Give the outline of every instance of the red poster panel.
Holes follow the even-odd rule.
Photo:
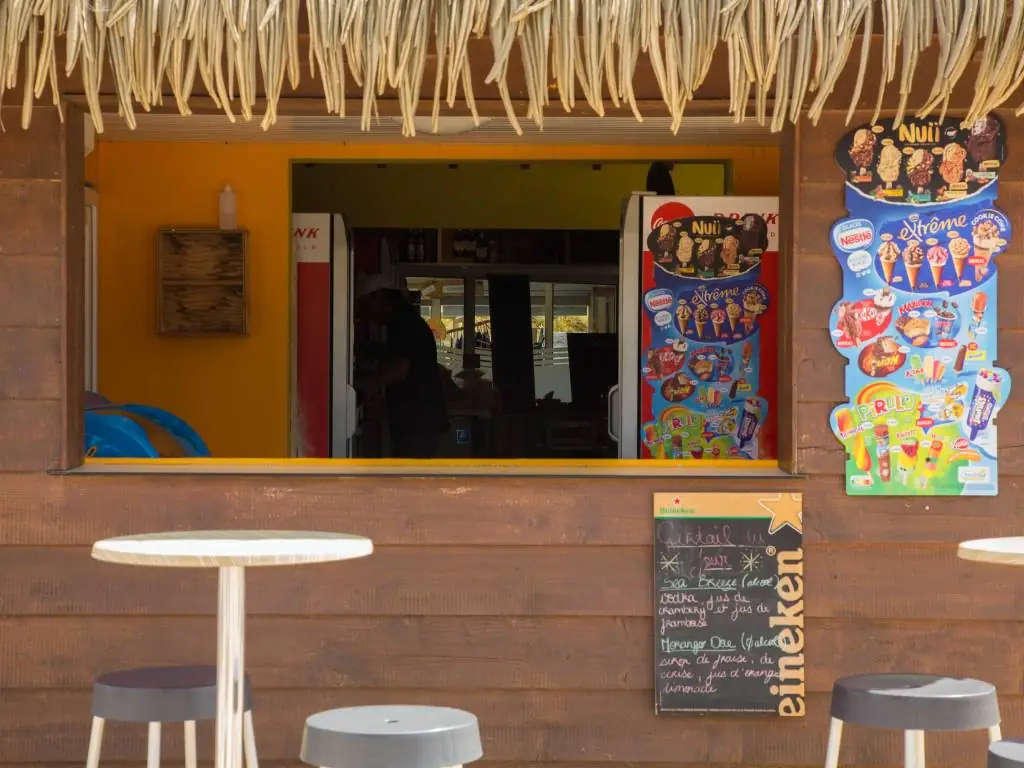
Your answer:
[[[332,219],[331,214],[293,214],[293,250],[296,263],[296,345],[297,425],[297,454],[304,457],[326,458],[330,456],[331,279]]]

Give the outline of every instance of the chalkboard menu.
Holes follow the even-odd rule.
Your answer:
[[[660,493],[654,495],[655,703],[656,713],[713,712],[771,713],[786,716],[805,715],[802,517],[802,496],[795,493],[676,494]]]

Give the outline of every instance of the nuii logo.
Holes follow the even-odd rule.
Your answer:
[[[645,297],[645,303],[649,311],[654,312],[667,309],[672,306],[674,300],[671,292],[665,289],[656,289],[647,293]]]
[[[848,253],[864,249],[874,240],[874,228],[871,222],[865,219],[853,219],[837,224],[833,230],[833,242],[839,250]]]

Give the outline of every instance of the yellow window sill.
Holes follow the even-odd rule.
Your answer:
[[[415,461],[396,459],[101,459],[87,458],[81,467],[70,471],[75,474],[165,474],[387,476],[427,477],[434,476],[601,477],[776,478],[795,477],[780,468],[776,461],[704,460],[600,460],[582,461],[538,459],[508,460],[478,459],[461,460],[445,459]]]

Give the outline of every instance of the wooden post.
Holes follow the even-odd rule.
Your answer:
[[[35,107],[30,129],[20,129],[20,109],[2,108],[2,115],[7,131],[0,140],[0,400],[0,471],[23,471],[70,468],[80,464],[83,450],[82,413],[84,386],[84,226],[85,204],[84,175],[84,125],[82,113],[67,107],[62,122],[56,107]]]

